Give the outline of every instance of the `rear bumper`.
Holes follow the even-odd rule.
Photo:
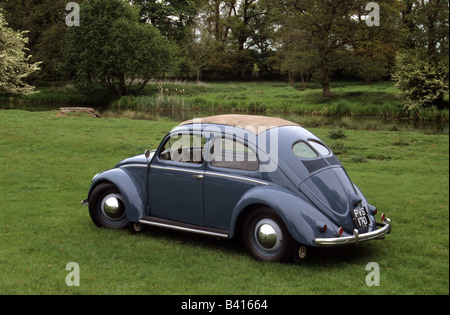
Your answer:
[[[389,234],[391,231],[391,220],[387,217],[382,224],[376,224],[382,227],[371,232],[359,234],[358,230],[354,229],[353,235],[344,237],[328,238],[319,238],[315,239],[315,244],[319,246],[336,246],[352,244],[357,244],[357,243],[374,239],[382,238],[385,234]]]

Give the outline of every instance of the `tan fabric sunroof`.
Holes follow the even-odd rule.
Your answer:
[[[288,126],[299,126],[299,125],[290,121],[278,118],[262,116],[250,115],[246,115],[230,114],[228,115],[220,115],[201,118],[184,122],[179,126],[187,125],[195,123],[210,124],[214,124],[225,125],[242,128],[257,134],[261,133],[269,129],[277,127]]]

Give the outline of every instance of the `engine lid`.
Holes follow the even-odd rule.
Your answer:
[[[306,196],[319,210],[330,218],[336,225],[341,226],[347,231],[351,232],[356,228],[361,232],[366,232],[367,228],[356,226],[353,219],[352,212],[357,208],[361,207],[361,199],[344,169],[341,167],[330,167],[311,176],[300,184],[299,188]]]

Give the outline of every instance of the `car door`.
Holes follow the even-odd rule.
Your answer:
[[[152,162],[148,179],[149,214],[153,217],[161,218],[200,226],[204,226],[203,197],[203,183],[205,172],[205,165],[202,154],[202,150],[203,144],[207,141],[199,135],[194,135],[193,134],[174,134],[169,136],[166,140],[165,144],[159,149]]]
[[[254,150],[248,147],[238,140],[223,137],[209,141],[212,147],[213,157],[207,163],[204,182],[204,197],[205,219],[205,225],[209,227],[225,230],[229,230],[232,212],[238,202],[247,191],[257,186],[269,184],[259,178],[259,161]]]

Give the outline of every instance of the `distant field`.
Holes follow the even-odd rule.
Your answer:
[[[301,264],[262,263],[253,259],[240,243],[171,231],[150,228],[135,236],[128,232],[99,229],[90,220],[87,208],[79,204],[85,198],[93,175],[116,164],[120,160],[156,147],[163,136],[179,123],[170,121],[144,121],[108,118],[96,119],[82,115],[61,116],[56,112],[29,112],[14,110],[0,110],[0,294],[288,294],[449,294],[449,137],[445,135],[428,135],[416,132],[341,130],[330,128],[315,128],[309,129],[333,148],[351,176],[370,202],[393,220],[393,231],[386,239],[344,248],[318,250],[310,260]],[[376,261],[380,268],[380,287],[366,286],[366,264]],[[69,272],[65,269],[68,262],[77,262],[80,268],[80,287],[67,287],[65,280]],[[241,89],[241,96],[263,98],[268,91],[254,86],[255,97]],[[281,98],[283,87],[273,99]],[[297,93],[286,88],[286,95]],[[216,92],[206,97],[212,101]],[[225,98],[225,91],[217,100]]]

